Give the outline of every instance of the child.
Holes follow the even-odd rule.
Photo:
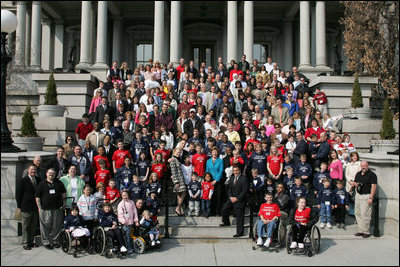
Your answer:
[[[117,174],[117,169],[121,168],[124,164],[125,157],[127,156],[132,159],[131,155],[128,150],[125,150],[123,140],[119,139],[117,143],[118,147],[118,150],[115,151],[112,157],[113,164],[113,168],[114,174]]]
[[[210,173],[206,172],[204,178],[205,179],[201,184],[201,203],[203,214],[204,217],[208,218],[210,213],[210,208],[211,200],[214,189],[214,187],[211,181],[212,177]]]
[[[108,186],[109,181],[111,178],[111,174],[109,170],[107,169],[106,168],[106,162],[104,159],[100,159],[99,161],[100,169],[97,170],[94,176],[96,182],[96,186],[99,182],[103,182],[105,186]]]
[[[306,187],[308,190],[309,188],[309,181],[311,180],[310,177],[312,177],[312,172],[313,170],[310,164],[306,162],[307,158],[306,154],[301,154],[300,157],[301,162],[296,165],[295,170],[295,174],[297,177],[301,177],[302,181]]]
[[[181,164],[182,170],[183,175],[185,180],[186,185],[188,185],[190,183],[191,179],[191,175],[193,171],[193,165],[191,163],[190,157],[189,155],[185,155],[183,159],[184,164]]]
[[[313,155],[317,154],[318,150],[318,149],[320,145],[318,142],[318,135],[314,133],[315,134],[311,134],[310,139],[311,137],[311,140],[309,144],[309,151],[311,155]]]
[[[126,189],[121,192],[122,200],[118,205],[117,214],[118,212],[118,220],[122,225],[124,232],[125,242],[127,246],[128,252],[129,255],[133,252],[133,248],[132,248],[130,235],[132,226],[134,224],[137,226],[139,226],[137,210],[135,204],[132,200],[129,199],[129,193]]]
[[[117,215],[113,212],[112,207],[110,203],[104,203],[103,208],[99,213],[98,220],[99,218],[99,222],[102,227],[106,227],[105,229],[107,234],[111,236],[113,240],[117,240],[118,241],[118,245],[120,248],[120,252],[124,253],[128,251],[127,250],[125,246],[125,241],[123,235],[123,234],[120,228],[116,227],[118,224],[118,220]]]
[[[160,211],[160,202],[157,197],[157,195],[155,191],[151,191],[149,195],[146,199],[146,207],[151,213],[152,214],[151,219],[156,222],[157,221],[157,217]]]
[[[106,198],[110,203],[113,207],[117,207],[120,196],[120,192],[119,191],[116,187],[116,183],[114,179],[112,179],[109,181],[109,185],[110,186],[106,187]]]
[[[85,221],[85,223],[90,232],[93,233],[94,221],[95,220],[97,219],[98,215],[97,201],[96,197],[92,194],[92,189],[90,185],[86,184],[84,187],[83,193],[80,197],[77,202],[77,208],[79,209],[79,213]]]
[[[267,178],[266,180],[265,187],[265,192],[267,192],[273,195],[275,195],[275,188],[273,180],[271,178]]]
[[[257,245],[259,246],[263,245],[262,241],[262,237],[265,236],[265,232],[267,232],[267,239],[263,246],[269,247],[271,240],[272,235],[277,225],[277,221],[281,214],[279,206],[275,203],[273,203],[273,195],[267,192],[265,196],[266,203],[262,204],[259,210],[259,214],[260,218],[257,225],[257,235],[258,233]]]
[[[111,127],[110,131],[109,135],[110,133],[113,143],[117,143],[118,145],[119,140],[122,140],[123,138],[123,136],[121,126],[121,121],[117,119],[115,119],[114,122],[113,127]]]
[[[283,169],[283,157],[279,156],[278,151],[278,149],[276,145],[272,145],[271,148],[270,154],[267,158],[267,164],[268,176],[276,182],[279,183],[279,179],[280,179]]]
[[[134,201],[135,201],[140,198],[145,199],[146,190],[142,183],[140,182],[139,177],[138,175],[133,175],[132,178],[133,178],[133,182],[130,188],[128,189],[130,194],[130,199]]]
[[[154,158],[155,152],[156,151],[159,149],[161,141],[161,132],[159,130],[155,130],[157,131],[154,131],[154,136],[150,143],[150,153],[152,158]]]
[[[295,185],[295,179],[294,172],[292,167],[288,167],[287,170],[287,174],[284,179],[283,182],[284,185],[289,193],[290,194],[292,190],[294,185]]]
[[[162,154],[161,153],[157,153],[156,152],[154,161],[151,167],[151,172],[152,172],[156,173],[158,177],[158,181],[162,181],[164,177],[166,170],[167,169],[166,164],[163,160]]]
[[[139,159],[136,162],[136,172],[141,182],[145,182],[150,172],[150,164],[148,160],[147,161],[147,157],[146,153],[142,152],[140,155]]]
[[[131,160],[129,157],[125,157],[124,162],[124,166],[123,166],[119,169],[117,169],[117,174],[115,178],[116,182],[116,186],[119,191],[121,191],[125,189],[128,189],[132,183],[131,178],[134,173],[134,169],[133,169],[131,164]]]
[[[155,151],[154,153],[154,157],[159,153],[161,153],[163,158],[163,161],[166,162],[167,162],[167,161],[170,157],[171,152],[167,149],[166,148],[166,142],[165,140],[161,140],[160,143],[160,148]]]
[[[151,173],[149,179],[149,183],[148,183],[146,191],[148,197],[151,194],[149,193],[153,191],[157,193],[157,196],[160,196],[161,192],[161,185],[158,181],[158,177],[157,173],[153,173],[155,172]]]
[[[333,193],[334,197],[333,204],[334,204],[335,212],[335,217],[336,223],[338,228],[343,228],[341,229],[345,230],[345,209],[349,210],[349,193],[343,187],[343,183],[345,183],[341,180],[338,180],[336,184],[336,188]]]
[[[290,195],[290,201],[292,206],[290,207],[294,207],[296,199],[299,197],[306,197],[306,199],[308,195],[308,191],[307,188],[303,185],[302,184],[302,180],[300,177],[296,177],[295,180],[295,186],[293,186]]]
[[[85,228],[85,221],[79,213],[79,208],[75,205],[73,205],[70,211],[70,212],[64,220],[63,227],[65,230],[65,232],[71,232],[72,237],[76,237],[75,238],[83,236],[89,237],[90,233],[89,229]],[[90,243],[90,237],[89,239],[88,243],[89,241]]]
[[[200,179],[202,179],[204,175],[206,168],[207,155],[204,152],[203,154],[203,149],[201,144],[197,143],[199,144],[196,144],[196,153],[197,154],[193,155],[192,160],[193,171],[197,173]]]
[[[291,157],[289,153],[287,153],[284,157],[284,162],[282,175],[287,175],[287,170],[290,166],[291,167],[293,171],[294,167]]]
[[[195,143],[190,143],[188,146],[188,152],[191,159],[192,159],[192,157],[196,154],[196,150]]]
[[[333,206],[334,196],[332,189],[330,187],[331,183],[329,178],[325,178],[323,182],[323,187],[319,190],[317,199],[318,207],[320,210],[320,219],[321,223],[320,228],[324,229],[326,225],[329,229],[332,229],[331,222],[331,214]]]
[[[105,199],[105,188],[106,188],[103,182],[99,182],[96,186],[96,193],[94,194],[96,198],[97,204],[97,208],[100,209],[101,205],[104,203]]]
[[[156,228],[156,224],[150,217],[150,213],[148,210],[144,210],[142,214],[143,217],[142,218],[140,221],[140,225],[144,227],[145,227],[148,232],[151,242],[151,246],[154,246],[161,243],[158,238],[159,238],[159,231],[157,227]]]
[[[135,160],[137,160],[142,152],[146,153],[147,157],[149,154],[149,145],[146,141],[142,139],[142,133],[137,131],[135,137],[137,138],[133,140],[131,145],[130,152],[132,156]]]
[[[240,151],[236,149],[234,149],[233,152],[233,157],[230,158],[230,165],[233,166],[239,166],[239,167],[242,171],[244,168],[244,160],[240,155]]]
[[[257,209],[259,208],[263,201],[262,199],[263,189],[264,182],[258,174],[258,170],[254,168],[254,169],[251,170],[253,181],[252,179],[253,186],[250,187],[250,191],[254,190],[252,189],[254,188],[257,199]]]
[[[290,134],[288,136],[288,141],[285,146],[287,153],[285,156],[287,155],[291,155],[292,158],[293,152],[295,149],[297,144],[296,144],[295,140],[294,135]]]
[[[325,178],[330,178],[328,169],[328,165],[326,162],[322,162],[320,166],[320,171],[316,172],[314,178],[313,182],[314,190],[314,194],[317,195],[319,191],[323,186],[323,182]]]
[[[194,171],[191,177],[191,180],[188,185],[189,199],[189,210],[188,212],[189,216],[199,216],[200,208],[200,204],[201,186],[200,182],[196,179],[198,179],[198,174]]]

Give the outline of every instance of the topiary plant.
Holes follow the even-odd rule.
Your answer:
[[[28,101],[28,106],[27,106],[22,118],[21,135],[21,136],[30,137],[36,137],[38,136],[35,125],[35,120],[32,113],[30,104]]]
[[[361,108],[363,107],[363,103],[361,89],[360,87],[358,73],[356,73],[355,76],[351,100],[351,107],[354,108]]]
[[[58,103],[57,98],[57,94],[56,85],[53,72],[51,72],[47,86],[46,95],[45,93],[44,99],[45,97],[44,105],[57,105]]]
[[[389,101],[387,97],[384,102],[383,117],[382,122],[382,126],[380,131],[380,135],[381,139],[388,140],[394,139],[396,135],[396,133],[393,127],[393,116],[391,111]]]

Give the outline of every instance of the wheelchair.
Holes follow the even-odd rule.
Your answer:
[[[321,240],[321,235],[318,226],[314,225],[313,225],[311,229],[312,230],[308,230],[304,238],[304,249],[298,249],[300,248],[293,249],[289,248],[292,242],[292,226],[291,225],[287,233],[286,243],[287,253],[290,254],[293,252],[293,254],[301,254],[306,255],[310,258],[313,254],[317,254],[320,252]]]
[[[272,235],[271,242],[271,244],[274,244],[274,248],[275,252],[278,252],[281,247],[282,249],[285,245],[285,241],[287,229],[287,221],[281,216],[282,217],[278,219],[277,226],[274,231]],[[256,250],[258,246],[257,245],[258,234],[257,231],[257,225],[260,219],[262,218],[258,217],[253,227],[253,231],[252,248],[254,250]],[[261,251],[265,251],[269,249],[265,246],[261,246]],[[262,237],[263,241],[263,244],[266,240],[266,237]],[[271,245],[270,248],[272,248]]]
[[[147,249],[156,248],[160,248],[162,244],[162,243],[151,246],[150,235],[149,237],[148,231],[145,227],[139,226],[140,227],[133,226],[131,230],[130,236],[131,238],[132,246],[135,252],[139,254],[143,254]],[[158,238],[161,242],[162,236],[163,235],[159,234],[159,238]]]
[[[108,228],[112,228],[111,227],[107,227],[97,226],[93,229],[93,246],[95,253],[99,254],[106,257],[107,258],[111,258],[116,257],[121,258],[126,257],[127,253],[125,251],[124,253],[120,252],[118,245],[118,241],[117,240],[113,240],[111,236],[107,233]],[[122,227],[123,226],[120,225],[116,226],[122,230],[120,231],[123,231]]]
[[[90,236],[80,235],[81,236],[76,236],[74,237],[70,231],[65,231],[67,230],[63,229],[60,234],[59,237],[59,243],[61,248],[64,253],[69,254],[73,251],[73,257],[76,258],[78,257],[78,253],[82,253],[80,252],[85,251],[90,254],[94,254],[90,247]],[[75,229],[76,230],[80,228]]]

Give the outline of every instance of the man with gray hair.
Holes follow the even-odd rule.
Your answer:
[[[38,156],[35,156],[32,162],[36,167],[35,177],[36,177],[41,181],[45,179],[46,168],[42,165],[42,160],[41,156],[37,155]],[[23,171],[22,177],[25,177],[28,173],[28,168]]]
[[[355,206],[355,215],[358,227],[358,231],[354,236],[361,236],[364,238],[368,238],[370,235],[370,224],[372,212],[372,205],[374,197],[376,193],[377,187],[377,178],[376,174],[369,169],[368,161],[363,160],[361,163],[361,170],[356,174],[355,179],[352,183],[352,187],[356,187]]]

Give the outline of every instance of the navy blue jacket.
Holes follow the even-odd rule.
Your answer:
[[[290,166],[293,170],[293,171],[295,170],[295,166],[293,162],[291,161],[288,163],[287,164],[284,160],[283,167],[283,172],[284,170],[287,174],[287,170]]]
[[[155,216],[159,215],[158,214],[158,211],[160,204],[158,199],[157,198],[153,199],[149,196],[147,198],[145,203],[148,210]]]
[[[198,181],[190,181],[188,185],[188,190],[193,194],[191,195],[196,195],[200,190],[201,192],[201,183]],[[200,199],[201,194],[195,199],[194,199],[191,197],[188,198],[192,201],[200,201],[201,197]]]
[[[296,165],[294,173],[296,176],[300,177],[304,175],[308,177],[308,178],[307,180],[303,180],[303,182],[306,181],[308,182],[310,177],[312,177],[312,168],[311,164],[307,163],[307,162],[303,164],[302,162],[301,162]]]
[[[149,145],[146,141],[142,139],[139,141],[136,139],[132,141],[132,142],[130,150],[130,153],[133,159],[138,159],[140,154],[140,153],[144,152],[149,158]]]
[[[99,222],[102,227],[111,227],[113,224],[113,222],[117,222],[118,224],[118,219],[116,214],[115,213],[111,211],[107,213],[102,210],[100,210],[98,216]]]
[[[330,188],[321,187],[321,188],[318,193],[317,200],[317,204],[326,203],[324,202],[329,201],[331,206],[332,204],[333,206],[334,197],[333,190]]]
[[[152,192],[156,192],[158,196],[159,194],[160,196],[161,190],[161,184],[158,182],[152,182],[147,185],[147,189],[146,191],[148,195]]]
[[[314,178],[313,183],[315,191],[319,191],[323,186],[323,180],[326,178],[330,178],[329,172],[327,169],[326,171],[322,173],[320,172],[316,172]],[[331,186],[332,188],[332,183]]]
[[[334,202],[333,200],[334,205],[349,205],[349,195],[345,188],[340,189],[336,188],[333,193],[334,197]]]
[[[70,227],[74,227],[83,226],[85,225],[85,221],[81,215],[74,216],[70,214],[68,214],[67,217],[66,216],[64,220],[63,227],[64,229],[68,229]]]
[[[199,143],[200,144],[201,144],[204,149],[205,145],[205,144],[203,139],[191,137],[191,138],[188,139],[187,143],[189,144],[194,143],[195,145]]]
[[[228,140],[226,143],[225,143],[220,140],[219,140],[216,145],[220,152],[220,154],[224,155],[226,154],[225,149],[226,151],[226,147],[231,147],[233,151],[235,148],[235,147],[232,143],[232,142]]]
[[[127,189],[131,186],[132,182],[132,175],[135,174],[135,169],[131,168],[127,168],[125,165],[118,169],[117,168],[116,181],[116,186],[121,192],[123,189]]]
[[[128,189],[130,193],[130,199],[135,201],[136,200],[139,198],[145,199],[146,189],[144,185],[140,182],[138,184],[132,183],[129,189]]]
[[[255,178],[257,179],[252,178],[254,179],[252,180],[253,186],[256,191],[257,192],[258,192],[262,191],[263,187],[263,182],[260,177]],[[257,181],[257,183],[256,183],[253,181]]]
[[[304,185],[302,185],[299,187],[296,186],[298,185],[293,185],[290,195],[290,199],[291,201],[295,201],[297,197],[306,197],[306,199],[308,195],[308,191]]]
[[[291,192],[293,187],[295,186],[295,177],[294,175],[290,178],[286,175],[283,180],[283,183],[288,191],[289,192]]]
[[[249,166],[252,170],[253,168],[257,169],[259,175],[266,175],[267,173],[267,156],[265,153],[261,152],[261,154],[257,154],[256,152],[253,152],[250,157],[249,162]]]
[[[145,176],[147,172],[147,168],[150,168],[150,164],[149,161],[147,161],[137,160],[136,164],[135,165],[136,169],[136,173],[137,173],[139,177],[144,176]]]
[[[328,160],[328,155],[331,148],[329,143],[326,141],[322,143],[321,143],[319,147],[318,151],[315,158],[316,160],[325,161],[327,162]]]

